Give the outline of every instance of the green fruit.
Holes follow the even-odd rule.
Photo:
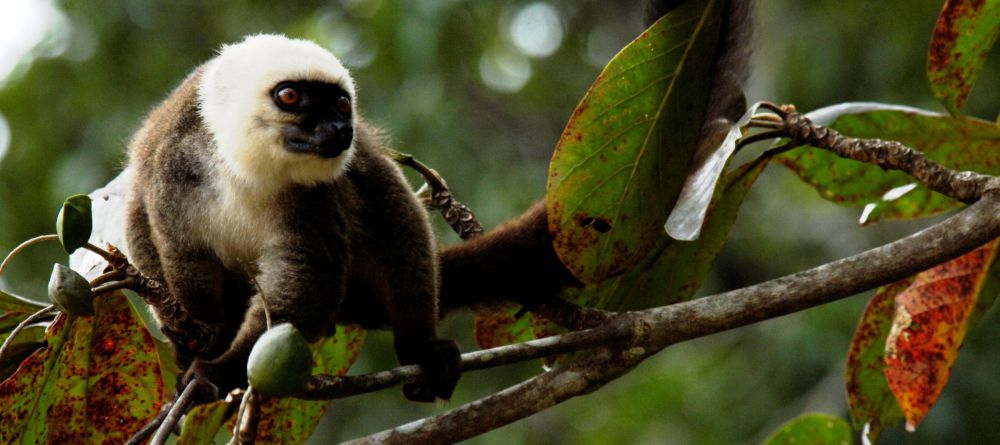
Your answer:
[[[253,387],[262,394],[269,397],[285,397],[293,395],[303,390],[312,374],[312,355],[307,340],[301,332],[289,323],[282,323],[266,331],[256,342],[249,356],[247,367],[248,380]]]
[[[63,265],[56,263],[54,267],[48,285],[48,291],[49,297],[59,310],[69,315],[82,316],[94,315],[93,298],[90,284],[82,275]]]
[[[66,199],[57,217],[56,228],[59,239],[67,253],[71,254],[79,248],[87,244],[92,231],[91,200],[89,196],[80,194],[71,196]]]

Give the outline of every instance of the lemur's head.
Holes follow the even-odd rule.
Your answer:
[[[312,184],[332,179],[342,172],[353,155],[355,115],[353,107],[354,83],[347,70],[334,55],[312,42],[288,38],[280,35],[252,35],[238,43],[224,46],[217,57],[207,63],[201,76],[198,93],[201,116],[215,139],[221,159],[233,174],[251,183],[281,185],[290,183]]]

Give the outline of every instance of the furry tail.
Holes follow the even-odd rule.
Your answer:
[[[441,282],[439,306],[442,318],[455,310],[465,307],[491,306],[503,301],[515,301],[527,304],[557,295],[562,287],[581,285],[559,260],[552,246],[552,238],[548,231],[544,200],[540,200],[520,216],[483,235],[443,249],[440,254]]]

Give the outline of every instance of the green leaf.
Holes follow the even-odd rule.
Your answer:
[[[182,432],[175,445],[209,445],[213,444],[217,434],[225,424],[227,419],[227,412],[229,403],[225,401],[219,401],[198,406],[193,409],[185,416],[185,420],[182,426]]]
[[[87,243],[92,232],[91,199],[88,195],[79,194],[68,197],[58,215],[56,225],[56,230],[60,241],[66,252],[70,254]]]
[[[818,110],[808,115],[818,123],[824,123],[848,136],[863,138],[878,138],[898,141],[925,154],[930,158],[948,167],[959,170],[970,170],[993,175],[1000,174],[1000,163],[997,156],[1000,151],[1000,128],[992,123],[968,117],[957,118],[909,108],[877,104],[846,104]],[[900,171],[887,171],[877,166],[839,157],[827,151],[811,147],[803,147],[779,156],[779,160],[816,189],[825,198],[842,205],[856,207],[866,206],[862,223],[868,223],[886,219],[909,219],[933,215],[962,206],[962,203],[927,189],[910,176]]]
[[[708,220],[698,241],[677,241],[663,234],[649,256],[628,272],[598,285],[589,285],[580,290],[567,290],[562,298],[584,305],[618,311],[643,309],[691,299],[703,284],[718,253],[724,244],[735,221],[742,202],[766,164],[762,162],[743,166],[724,175],[709,211]]]
[[[5,292],[0,289],[0,315],[13,312],[29,314],[34,312],[41,308],[43,308],[47,305],[29,299]]]
[[[741,203],[766,165],[766,161],[742,166],[725,174],[722,178],[715,197],[708,211],[707,222],[698,240],[690,242],[678,241],[662,234],[649,256],[628,272],[597,285],[586,285],[581,289],[566,289],[560,297],[577,304],[617,311],[642,309],[690,299],[702,285],[737,216]],[[504,309],[477,316],[475,328],[476,340],[481,347],[486,348],[524,341],[564,332],[564,329],[536,314],[529,312],[519,317],[514,316],[522,309],[515,304]]]
[[[869,438],[874,444],[883,428],[896,425],[901,422],[903,415],[883,373],[886,340],[892,325],[894,315],[896,311],[895,297],[911,285],[914,280],[910,278],[879,288],[868,303],[856,330],[849,350],[846,368],[846,385],[851,418],[856,429],[868,432]]]
[[[531,340],[564,333],[565,329],[532,312],[520,313],[522,310],[521,306],[513,303],[507,303],[504,307],[494,310],[477,312],[475,319],[474,330],[476,341],[480,348],[484,349]]]
[[[947,0],[940,14],[932,38],[928,54],[927,74],[934,94],[953,116],[958,116],[963,108],[990,51],[1000,34],[1000,0]]]
[[[573,113],[557,146],[550,165],[547,193],[548,217],[558,255],[576,277],[587,283],[596,283],[627,270],[646,257],[663,232],[662,226],[688,172],[701,123],[709,88],[710,70],[718,38],[724,0],[688,1],[662,18],[620,52],[604,69]]]
[[[10,444],[63,443],[122,443],[157,414],[164,396],[164,384],[159,374],[155,345],[145,328],[139,324],[124,295],[114,292],[97,298],[94,302],[96,315],[92,317],[70,317],[60,314],[53,322],[46,336],[47,347],[28,358],[14,374],[0,386],[0,443]]]
[[[995,252],[994,257],[990,259],[991,264],[978,296],[976,298],[976,303],[969,317],[970,328],[975,328],[978,324],[992,307],[1000,294],[1000,261],[997,261],[997,253]]]
[[[813,413],[815,414],[806,414],[791,420],[780,427],[764,441],[764,445],[850,445],[852,441],[851,429],[847,422],[841,418],[825,414]]]
[[[44,346],[44,336],[47,323],[39,323],[23,329],[7,348],[0,360],[0,381],[5,380],[16,371],[20,364],[32,354]],[[4,342],[14,327],[26,318],[28,314],[7,314],[0,316],[0,329],[3,333],[0,337],[0,343]]]

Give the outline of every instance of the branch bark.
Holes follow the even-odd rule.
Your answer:
[[[795,312],[847,297],[866,290],[898,280],[959,256],[1000,236],[1000,191],[990,187],[980,200],[954,216],[925,230],[896,241],[832,263],[749,287],[674,305],[624,314],[616,322],[578,333],[611,339],[625,325],[630,326],[633,337],[628,348],[602,347],[592,357],[567,364],[496,394],[444,413],[348,442],[352,444],[383,443],[403,443],[412,444],[452,442],[472,437],[528,416],[568,399],[591,391],[629,370],[647,357],[672,344]]]

